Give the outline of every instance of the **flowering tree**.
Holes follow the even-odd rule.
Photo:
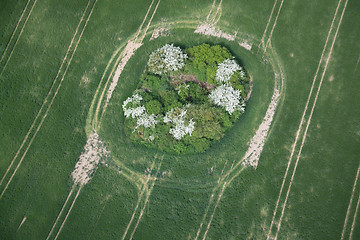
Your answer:
[[[235,60],[226,59],[226,60],[219,64],[218,67],[216,74],[216,80],[221,83],[228,83],[231,77],[235,72],[235,71],[242,70],[242,68],[237,64]]]
[[[166,113],[166,114],[164,118],[164,123],[173,123],[173,127],[170,129],[169,133],[171,134],[178,140],[182,139],[186,134],[189,134],[190,136],[193,131],[195,127],[195,123],[192,118],[189,120],[187,125],[185,125],[185,116],[187,112],[187,110],[183,108],[175,108],[177,109],[172,109]]]
[[[209,96],[211,102],[215,103],[214,104],[225,108],[226,111],[231,115],[233,112],[238,110],[243,111],[245,110],[245,104],[242,100],[240,95],[241,91],[237,90],[236,90],[229,84],[223,84],[218,87],[211,92]]]
[[[130,97],[129,97],[124,101],[122,106],[124,113],[125,117],[127,118],[131,116],[131,118],[136,118],[137,120],[137,125],[135,129],[141,126],[143,126],[146,128],[152,127],[158,123],[157,116],[154,114],[149,115],[147,112],[145,107],[141,105],[142,96],[137,93],[135,93],[135,94]]]
[[[151,54],[148,63],[149,71],[156,74],[161,74],[179,70],[183,68],[185,64],[185,59],[189,58],[188,57],[187,54],[183,53],[183,52],[180,47],[176,47],[172,44],[166,44],[152,53]]]
[[[154,114],[149,115],[147,112],[145,112],[137,118],[137,125],[136,129],[137,128],[141,126],[144,126],[146,128],[152,127],[158,123],[157,116]]]
[[[141,115],[146,111],[145,107],[140,105],[140,101],[142,100],[142,96],[136,93],[133,96],[129,97],[124,101],[122,106],[124,113],[125,117],[129,117],[130,116],[133,118],[135,118]]]

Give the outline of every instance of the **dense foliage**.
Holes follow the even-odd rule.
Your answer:
[[[125,129],[130,138],[135,142],[149,146],[153,146],[165,151],[177,154],[203,152],[209,148],[213,142],[221,139],[245,110],[245,98],[249,90],[249,79],[245,71],[226,48],[218,45],[212,46],[205,44],[188,48],[184,52],[181,48],[167,44],[152,53],[149,58],[146,71],[141,77],[138,88],[133,95],[127,98],[122,105],[125,117]]]

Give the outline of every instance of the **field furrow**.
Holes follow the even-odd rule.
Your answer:
[[[19,33],[14,41],[13,47],[12,47],[8,56],[5,61],[4,66],[1,68],[0,77],[1,78],[5,70],[7,65],[10,60],[12,55],[21,36],[28,20],[29,19],[34,7],[35,7],[37,0],[35,0],[32,5],[28,14],[23,24]],[[8,44],[1,58],[0,63],[1,64],[3,59],[6,59],[2,57],[6,56],[5,55],[6,51],[11,43],[11,41],[15,33],[19,23],[21,22],[24,12],[25,12],[28,5],[29,1],[28,1],[24,10],[17,24],[13,34],[10,39]]]
[[[336,30],[333,36],[332,41],[323,69],[316,94],[314,100],[306,125],[305,129],[299,148],[295,163],[290,180],[289,179],[289,184],[282,207],[280,218],[277,222],[277,228],[275,238],[276,240],[280,230],[281,224],[286,207],[287,202],[296,171],[298,165],[309,127],[315,108],[317,101],[330,59],[337,36],[347,5],[347,0],[343,7],[341,15],[337,25]],[[281,188],[276,206],[274,211],[273,218],[271,222],[267,239],[270,239],[271,235],[272,227],[273,226],[275,217],[277,213],[277,209],[282,192],[285,180],[286,179],[290,164],[295,151],[296,146],[302,129],[305,116],[311,97],[314,85],[318,75],[318,71],[323,63],[323,59],[326,48],[327,50],[327,45],[328,41],[333,29],[334,22],[338,15],[338,11],[341,3],[341,0],[340,0],[336,9],[333,20],[330,27],[321,58],[320,57],[318,68],[315,74],[312,87],[310,90],[309,97],[302,116],[293,147],[289,160],[288,166],[283,179],[283,183]]]
[[[51,87],[44,101],[24,139],[17,152],[15,156],[11,162],[0,183],[1,185],[12,167],[16,161],[18,162],[10,177],[2,191],[0,195],[0,200],[8,187],[25,157],[35,138],[47,116],[56,97],[60,89],[62,83],[64,79],[72,60],[88,22],[91,16],[92,12],[97,0],[93,4],[89,12],[87,12],[91,0],[89,0],[77,27],[74,34],[64,58],[56,75],[53,82]],[[16,159],[24,146],[25,149],[21,156],[20,160]],[[83,22],[82,28],[80,34],[78,34],[78,30]],[[35,128],[37,120],[40,119],[40,121],[34,131],[32,130]],[[85,23],[83,23],[84,18],[86,13],[88,14]],[[76,36],[77,36],[77,40],[74,46],[73,44]],[[70,53],[70,49],[72,49],[70,57],[68,59],[68,54]],[[32,135],[28,143],[26,143],[30,135]],[[65,70],[62,68],[66,62]],[[60,77],[61,76],[61,80],[58,80]],[[54,92],[51,91],[54,90]]]

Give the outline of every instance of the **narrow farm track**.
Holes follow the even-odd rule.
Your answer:
[[[339,7],[342,0],[339,0],[333,19],[329,30],[328,33],[322,53],[320,58],[316,72],[314,76],[312,84],[306,104],[302,116],[295,139],[289,159],[286,170],[284,175],[283,180],[278,197],[275,207],[269,230],[267,237],[267,239],[269,239],[274,222],[277,211],[282,193],[290,167],[291,163],[299,137],[300,137],[301,130],[305,120],[305,117],[312,95],[320,68],[321,67],[327,46],[333,27],[336,17],[337,16]]]
[[[220,0],[220,2],[218,6],[214,17],[213,18],[213,23],[214,25],[217,24],[217,23],[220,19],[221,15],[220,12],[221,14],[221,9],[222,1],[224,0]],[[218,16],[219,13],[219,16],[217,20],[216,17]]]
[[[211,195],[209,199],[209,202],[206,208],[201,222],[197,232],[196,236],[194,240],[197,240],[199,236],[203,225],[208,213],[209,209],[214,197],[216,189],[216,188],[217,187],[213,188]],[[219,176],[217,183],[219,186],[221,178],[225,168],[227,164],[227,161],[226,161],[222,170]]]
[[[315,98],[311,111],[305,130],[301,144],[300,149],[297,156],[293,173],[291,177],[290,184],[287,191],[285,200],[281,214],[278,224],[277,231],[275,237],[276,240],[280,230],[281,224],[286,206],[287,201],[291,188],[296,170],[302,151],[310,124],[318,98],[326,71],[332,54],[334,45],[336,40],[341,23],[347,6],[348,0],[346,0],[337,28],[335,33],[330,50],[330,51],[326,60],[325,66],[321,77],[320,82]]]
[[[258,47],[260,49],[261,44],[264,44],[264,39],[267,32],[267,30],[269,26],[272,19],[272,18],[275,8],[276,5],[278,0],[275,0],[273,6],[269,17],[264,31],[259,44]]]
[[[141,205],[142,205],[141,209],[139,213],[137,221],[130,235],[130,239],[132,239],[134,234],[143,215],[152,191],[156,181],[157,181],[157,175],[161,167],[161,162],[157,163],[156,172],[156,173],[155,177],[151,177],[151,173],[156,163],[154,161],[149,172],[147,176],[147,179],[143,186],[143,188],[138,198],[138,200],[133,212],[133,213],[126,228],[121,239],[124,240],[128,234],[128,233],[137,213],[140,206]],[[145,199],[143,199],[143,198],[145,194]]]
[[[357,184],[360,171],[360,163],[358,167],[354,183],[352,190],[351,196],[350,199],[347,210],[345,218],[343,227],[341,236],[341,240],[343,240],[345,236],[345,232],[346,230],[347,224],[350,214],[350,212],[354,196],[355,191]],[[360,200],[360,195],[359,198]]]
[[[347,6],[348,0],[346,0],[337,26],[336,31],[333,37],[332,43],[327,57],[325,63],[318,88],[315,97],[308,119],[301,143],[293,170],[292,175],[290,179],[289,184],[284,201],[282,208],[281,214],[278,223],[275,238],[276,240],[280,230],[281,224],[289,195],[293,181],[305,141],[307,133],[316,104],[323,81],[331,56],[333,49],[342,20]],[[277,210],[286,178],[292,158],[294,154],[295,150],[302,128],[304,121],[305,116],[310,100],[315,82],[317,78],[318,70],[317,71],[313,81],[313,85],[310,91],[307,103],[305,107],[301,121],[296,136],[292,151],[289,159],[288,166],[283,179],[283,183],[279,193],[278,200],[276,204],[273,216],[267,237],[269,240],[271,236],[272,226],[274,225],[275,217],[277,213]],[[324,53],[327,48],[327,44],[332,31],[335,20],[338,14],[338,10],[342,0],[339,0],[339,2],[336,10],[334,16],[328,35],[324,48],[323,53],[320,59],[318,68],[319,69],[323,62]]]
[[[15,40],[15,41],[11,50],[8,57],[7,57],[4,65],[1,70],[0,75],[0,79],[11,57],[22,34],[27,22],[28,22],[30,16],[37,2],[37,0],[35,0],[26,18],[18,35]],[[11,41],[15,33],[19,23],[21,22],[24,12],[25,12],[28,5],[29,1],[28,1],[24,10],[12,35],[6,48],[0,61],[0,65],[1,64],[9,45],[11,44]]]
[[[74,186],[73,186],[66,199],[54,223],[46,239],[47,240],[49,239],[53,232],[65,208],[66,207],[69,200],[71,196],[74,191]]]
[[[89,0],[81,18],[76,29],[67,51],[58,71],[57,74],[47,95],[43,102],[43,103],[34,120],[23,141],[5,173],[0,182],[0,187],[1,185],[17,159],[24,146],[25,150],[22,155],[17,165],[1,193],[0,200],[6,191],[8,187],[25,157],[31,145],[40,129],[48,114],[64,79],[72,60],[81,39],[85,29],[91,16],[97,0],[95,0],[89,12],[87,12],[91,0]],[[82,25],[82,29],[79,35],[78,34],[81,25],[83,22],[86,13],[88,13],[85,23]],[[33,133],[32,132],[37,122],[41,116],[41,119]],[[26,143],[31,133],[33,134],[28,143]],[[73,45],[75,38],[78,35],[78,38],[74,46]],[[68,57],[71,50],[71,54],[68,60]],[[63,69],[64,63],[66,66],[64,70]],[[58,82],[58,79],[61,75],[61,78]],[[46,108],[45,112],[42,110]],[[56,91],[53,93],[53,89]],[[56,83],[57,85],[55,90]],[[50,98],[50,102],[48,102]]]
[[[204,215],[200,224],[199,228],[195,237],[194,240],[198,239],[202,231],[202,228],[206,221],[207,221],[206,228],[203,234],[203,235],[202,239],[205,240],[207,236],[209,230],[214,216],[219,203],[222,197],[225,190],[229,183],[229,174],[225,174],[232,170],[235,164],[236,160],[237,159],[234,159],[229,169],[224,174],[224,170],[226,166],[224,163],[224,167],[220,174],[219,178],[217,182],[217,183],[213,189],[209,199],[209,202],[205,210]],[[217,198],[215,203],[211,207],[214,197],[216,196]],[[211,214],[208,220],[206,219],[210,209],[211,213]],[[240,171],[241,172],[244,168]]]
[[[54,239],[55,240],[56,240],[61,232],[61,231],[65,224],[67,219],[70,214],[73,207],[78,197],[83,186],[82,184],[78,189],[74,199],[71,204],[69,209],[60,227]]]
[[[355,227],[357,215],[360,203],[360,193],[358,199],[356,206],[354,216],[353,218],[350,232],[349,239],[350,240],[352,239],[353,233]]]
[[[205,221],[212,202],[215,195],[216,190],[220,190],[217,194],[216,192],[217,198],[216,202],[211,210],[212,212],[209,219],[202,239],[206,239],[209,230],[218,205],[221,199],[226,188],[245,168],[242,164],[246,157],[237,162],[233,162],[230,168],[226,173],[221,176],[221,181],[218,181],[218,184],[214,188],[210,197],[208,205],[206,209],[195,238],[197,240],[201,232],[201,229]],[[270,43],[269,47],[271,48],[270,56],[272,64],[276,66],[275,73],[275,84],[274,89],[275,101],[274,106],[269,106],[272,113],[267,115],[271,116],[275,113],[276,107],[284,84],[285,78],[282,68],[276,53],[272,49]],[[272,32],[274,30],[278,16],[279,16],[283,1],[282,1],[280,6],[274,23],[272,28]],[[266,138],[272,122],[272,117],[271,118],[268,129],[263,137]],[[257,147],[261,150],[258,150],[260,154],[255,154],[259,159],[263,145],[262,145]],[[274,11],[276,5],[276,1],[275,1],[272,12]],[[213,8],[211,8],[208,15],[209,17]],[[267,24],[268,26],[270,22],[271,15]],[[264,121],[269,117],[265,116]],[[258,140],[255,142],[264,142]],[[218,7],[219,10],[221,1]],[[264,35],[264,37],[266,33],[266,29]]]
[[[226,177],[226,179],[223,184],[221,190],[219,194],[211,215],[209,220],[205,231],[202,239],[205,240],[207,236],[207,234],[209,230],[215,213],[219,203],[223,195],[225,189],[227,185],[228,177]],[[231,170],[233,168],[235,160],[234,160],[230,169]]]
[[[143,194],[145,193],[146,187],[150,177],[150,174],[148,174],[146,183],[143,186],[143,188],[138,198],[138,200],[133,212],[133,213],[126,228],[122,237],[122,240],[124,240],[134,219],[136,213],[142,199]]]
[[[131,48],[127,53],[126,48],[120,54],[114,65],[100,97],[100,99],[98,102],[98,106],[95,114],[88,114],[94,119],[88,119],[87,123],[91,122],[92,124],[97,123],[96,119],[98,116],[98,111],[102,105],[102,101],[104,97],[110,78],[114,72],[115,68],[123,59],[124,56],[127,56],[124,66],[131,56],[134,50]],[[134,229],[132,235],[134,234],[145,208],[156,180],[156,177],[149,189],[148,182],[150,178],[150,172],[140,194],[139,200],[135,209],[132,217],[124,234],[124,238],[125,238],[139,206],[141,201],[144,194],[146,195],[144,202],[144,206],[140,212],[140,216]],[[62,223],[54,239],[57,239],[75,203],[78,196],[83,185],[80,186]],[[56,219],[54,224],[51,229],[47,239],[50,238],[67,204],[69,199],[72,194],[73,190],[71,190],[59,214]],[[106,73],[114,59],[116,55],[113,55],[110,62],[107,66],[97,89],[93,100],[91,106],[95,105],[94,99],[96,99],[100,90],[100,86],[101,86]],[[141,32],[141,29],[144,24],[147,17],[153,4],[152,1],[144,19],[137,33],[134,38],[136,40]],[[155,13],[160,2],[159,0],[155,8],[144,32],[144,37],[151,23],[151,21]],[[97,0],[95,0],[85,24],[83,31],[86,25],[87,24]],[[77,43],[78,44],[81,38],[83,30]],[[161,165],[161,162],[158,166],[158,171]],[[120,49],[116,51],[116,54],[120,51]],[[140,41],[139,46],[142,45]],[[142,41],[143,37],[139,40]],[[122,68],[120,73],[116,73],[120,75]],[[154,164],[153,162],[152,169],[153,168]],[[129,46],[130,39],[128,43]],[[92,107],[89,109],[92,110]],[[70,62],[72,58],[71,56]]]
[[[264,53],[265,53],[268,47],[270,42],[271,42],[272,35],[277,23],[278,18],[280,14],[284,1],[284,0],[281,1],[281,2],[276,16],[271,30],[267,41],[266,42],[264,49]]]
[[[130,240],[134,238],[133,237],[140,222],[144,213],[144,211],[148,204],[149,199],[155,184],[156,180],[157,180],[155,176],[155,180],[154,178],[150,187],[146,193],[146,196],[145,201],[139,215],[138,219],[132,232],[130,236]],[[157,172],[159,171],[160,167],[160,165],[158,166]]]
[[[12,43],[13,37],[14,39],[15,33],[16,33],[20,23],[21,22],[26,11],[31,0],[28,0],[24,8],[14,29],[10,38],[0,59],[0,66],[9,48]],[[15,41],[16,43],[17,41],[17,40],[20,36],[18,35]]]
[[[154,2],[154,0],[152,0],[149,7],[148,8],[148,9],[144,18],[140,26],[139,27],[139,28],[135,37],[135,41],[136,41],[138,37],[141,32],[143,26],[146,20],[149,13]]]
[[[356,63],[354,70],[354,73],[353,71],[354,75],[358,67],[360,60],[360,54],[359,56]]]
[[[206,18],[206,22],[207,22],[212,25],[216,25],[216,24],[219,20],[221,16],[221,14],[219,14],[221,11],[221,7],[223,0],[220,0],[217,6],[216,5],[216,0],[214,0],[212,4],[211,8]],[[219,15],[218,19],[215,18]],[[215,10],[216,8],[216,12]]]
[[[148,17],[150,10],[153,6],[153,2],[151,2],[146,14],[135,36],[129,39],[124,49],[120,53],[114,65],[102,90],[102,92],[98,100],[96,105],[96,109],[90,109],[91,113],[89,115],[93,118],[88,120],[95,129],[100,129],[101,121],[106,111],[109,102],[111,98],[112,94],[116,87],[121,74],[128,61],[139,47],[142,45],[143,40],[146,35],[151,24],[153,18],[157,10],[161,0],[158,0],[157,4],[156,4],[145,28],[142,29]],[[112,77],[112,81],[110,81]]]
[[[206,18],[207,21],[209,21],[209,18],[212,12],[216,2],[216,0],[213,0],[213,2],[210,10]]]

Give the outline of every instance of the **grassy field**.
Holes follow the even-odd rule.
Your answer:
[[[347,0],[293,1],[206,0],[196,1],[136,0],[132,1],[86,0],[76,1],[26,0],[20,1],[1,1],[0,6],[0,110],[0,239],[157,239],[360,239],[360,229],[358,211],[360,189],[358,180],[360,148],[360,96],[357,92],[360,87],[360,46],[358,42],[360,35],[360,2]],[[254,83],[253,90],[246,112],[224,138],[203,154],[176,156],[138,146],[129,141],[124,132],[121,105],[137,86],[138,80],[151,52],[167,42],[186,47],[204,42],[224,45],[238,58],[252,76]],[[99,166],[89,183],[83,186],[75,186],[70,175],[94,126],[111,153],[111,158]],[[279,103],[256,170],[241,165],[249,142],[262,122],[277,84],[276,76],[284,76]],[[105,95],[117,67],[124,57],[129,42],[135,42],[140,46],[125,65],[111,99],[107,103]],[[205,21],[209,21],[224,32],[234,36],[234,41],[193,33],[199,23]],[[151,34],[159,26],[166,27],[169,34],[150,41]],[[253,48],[249,51],[238,44],[246,40]]]

